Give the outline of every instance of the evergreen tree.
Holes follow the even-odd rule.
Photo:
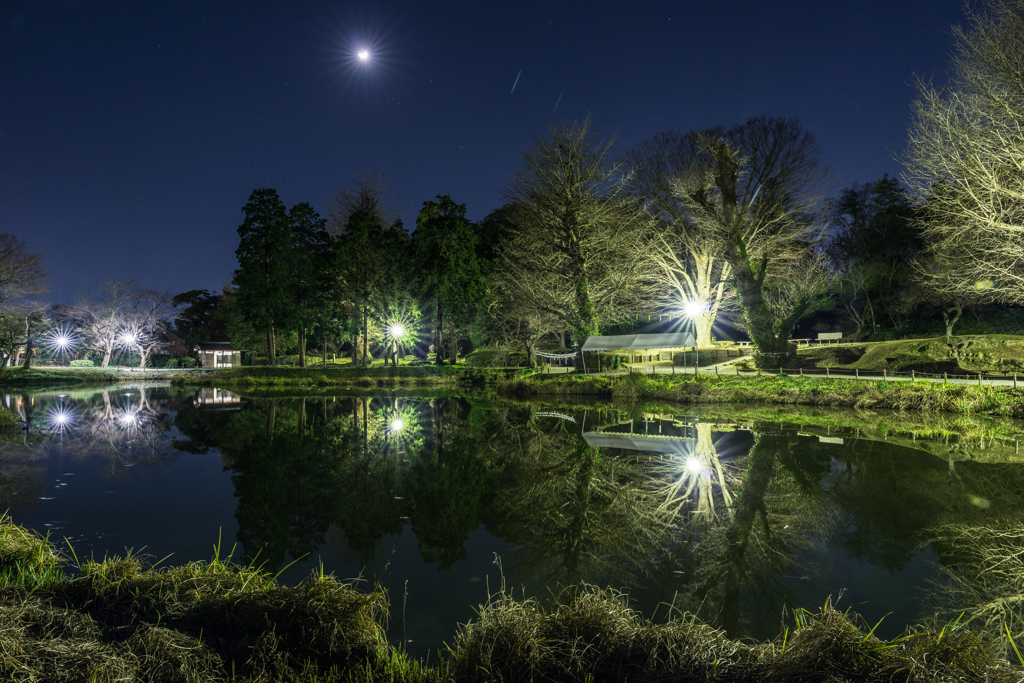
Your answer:
[[[446,329],[455,334],[466,327],[476,312],[476,307],[483,299],[484,290],[482,273],[476,253],[476,237],[469,222],[465,217],[466,208],[464,204],[457,204],[447,195],[437,195],[437,201],[426,201],[417,218],[417,230],[412,234],[423,294],[430,300],[434,317],[436,364],[441,365],[444,361],[444,333]],[[454,363],[457,358],[457,336],[449,341],[449,359]]]
[[[285,206],[274,189],[258,189],[253,192],[242,210],[245,216],[243,223],[238,229],[240,240],[236,255],[240,268],[234,272],[237,294],[235,302],[245,318],[257,329],[266,331],[268,358],[271,365],[276,364],[275,326],[288,317],[289,287],[292,272],[290,222]]]

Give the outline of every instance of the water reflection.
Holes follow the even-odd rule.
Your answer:
[[[1012,555],[1024,515],[1024,467],[1015,463],[981,462],[966,446],[972,435],[955,441],[964,460],[947,448],[943,457],[873,439],[811,437],[794,428],[748,420],[739,425],[688,414],[655,414],[638,407],[627,410],[559,410],[461,398],[245,397],[214,389],[187,395],[138,386],[81,395],[19,395],[4,397],[27,426],[16,442],[2,445],[0,496],[10,508],[40,498],[46,453],[99,462],[109,476],[123,477],[135,466],[171,465],[182,453],[218,456],[233,488],[237,539],[245,556],[275,571],[297,557],[322,558],[324,547],[342,545],[359,566],[386,564],[391,540],[411,529],[422,566],[449,571],[468,558],[469,538],[482,527],[493,542],[514,548],[502,561],[509,582],[539,596],[580,581],[630,588],[640,608],[648,614],[666,604],[696,613],[735,635],[774,636],[788,608],[815,605],[846,588],[854,609],[873,621],[892,610],[892,631],[941,609],[967,610],[997,638],[999,622],[1022,631],[1020,555]],[[944,571],[925,566],[934,558]]]

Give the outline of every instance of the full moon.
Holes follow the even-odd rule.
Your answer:
[[[358,58],[362,61],[367,61],[369,58],[369,52],[366,50],[362,50],[357,53]]]

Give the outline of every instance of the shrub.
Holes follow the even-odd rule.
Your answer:
[[[193,368],[197,366],[197,361],[194,357],[185,356],[178,359],[181,368]]]
[[[71,360],[69,364],[70,367],[94,367],[95,363],[91,360],[83,359],[77,360]]]
[[[510,351],[506,349],[483,349],[474,352],[465,357],[465,364],[470,367],[521,367],[526,366],[528,362],[524,353]]]
[[[0,408],[0,437],[10,437],[14,436],[18,433],[20,424],[17,416],[11,411],[4,408]]]

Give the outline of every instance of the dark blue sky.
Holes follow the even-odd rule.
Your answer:
[[[945,82],[951,46],[950,25],[964,21],[961,0],[660,2],[235,2],[106,2],[90,0],[0,0],[0,231],[22,236],[52,271],[52,301],[64,302],[108,279],[133,279],[144,285],[177,291],[218,287],[233,274],[241,208],[253,188],[275,187],[288,205],[307,200],[324,215],[334,188],[367,169],[391,175],[407,228],[425,200],[448,193],[477,221],[502,203],[500,193],[531,137],[554,123],[591,116],[600,134],[617,134],[625,149],[658,131],[735,124],[753,114],[796,115],[819,139],[825,160],[839,175],[839,187],[901,172],[894,158],[904,145],[915,74]],[[356,46],[367,46],[374,55],[368,65],[353,63]]]

